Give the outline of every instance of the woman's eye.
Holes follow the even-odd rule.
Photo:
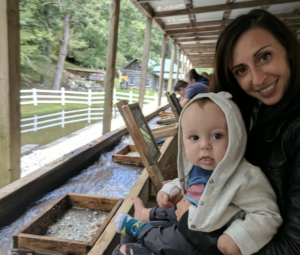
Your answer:
[[[193,140],[198,140],[200,138],[197,136],[191,136],[190,139]]]
[[[224,136],[221,134],[214,134],[213,137],[213,139],[220,139]]]
[[[265,61],[269,60],[270,56],[270,53],[265,53],[267,54],[263,54],[260,58],[261,61]]]
[[[238,75],[242,75],[246,70],[246,68],[241,68],[237,70],[236,70],[235,74]]]

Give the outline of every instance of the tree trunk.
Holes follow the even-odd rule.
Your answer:
[[[60,85],[63,69],[65,60],[68,52],[67,47],[68,42],[69,38],[69,25],[70,13],[67,13],[64,18],[64,30],[62,42],[61,41],[59,56],[57,64],[56,71],[52,87],[53,90],[58,90],[60,89]]]

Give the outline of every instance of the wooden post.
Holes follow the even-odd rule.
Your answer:
[[[163,87],[164,79],[164,68],[165,64],[166,50],[166,44],[167,36],[168,35],[164,34],[163,44],[161,56],[161,65],[159,81],[159,87],[158,102],[158,106],[162,105],[161,104],[161,100]]]
[[[152,20],[151,18],[147,18],[146,25],[145,38],[144,43],[144,47],[142,63],[140,80],[139,93],[139,104],[141,109],[143,109],[143,105],[145,90],[147,75],[148,64],[150,47],[151,38]]]
[[[184,67],[184,54],[182,54],[181,70],[181,75],[180,76],[181,78],[179,79],[184,80],[183,74],[184,76],[184,69],[183,71]]]
[[[185,73],[187,74],[188,73],[190,69],[189,68],[189,59],[187,59],[186,62],[186,68]]]
[[[171,58],[170,71],[169,75],[168,88],[168,92],[170,92],[171,94],[173,79],[173,72],[175,59],[176,53],[176,46],[172,41],[172,47]]]
[[[1,33],[0,42],[0,99],[0,166],[0,188],[20,178],[20,108],[19,104],[20,98],[20,41],[19,6],[19,0],[0,0],[0,35]]]
[[[179,73],[180,59],[181,52],[180,48],[178,52],[177,65],[177,69],[176,80],[176,84],[179,79]]]
[[[120,5],[120,0],[111,0],[110,21],[110,27],[108,45],[107,61],[106,65],[105,86],[105,98],[103,118],[103,126],[102,135],[110,131],[111,131],[112,108],[113,106],[113,92],[114,86],[115,70],[116,56],[117,52],[118,30],[119,21]]]

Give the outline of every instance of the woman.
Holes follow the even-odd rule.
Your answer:
[[[185,81],[180,81],[176,84],[175,89],[175,91],[183,97],[183,99],[180,103],[180,104],[182,108],[196,95],[200,93],[204,93],[207,91],[208,87],[208,80],[204,77],[198,74],[195,69],[191,69],[186,75],[185,77],[186,83],[183,82]]]
[[[217,43],[214,64],[214,73],[209,90],[213,92],[226,91],[232,94],[243,115],[244,121],[249,134],[246,157],[251,163],[260,167],[264,172],[275,191],[283,222],[277,233],[269,243],[256,254],[289,255],[300,255],[300,249],[300,106],[300,54],[298,42],[293,33],[277,18],[263,10],[253,10],[247,14],[238,17],[225,28]],[[195,238],[195,232],[188,230],[187,225],[179,225],[179,230],[203,255],[210,254],[216,247],[219,233],[210,234],[198,232],[197,238]],[[187,212],[182,216],[187,218]]]

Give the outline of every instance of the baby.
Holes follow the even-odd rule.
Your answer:
[[[177,225],[184,224],[193,231],[194,235],[188,239],[197,238],[197,231],[206,232],[219,231],[216,250],[209,254],[223,254],[246,255],[255,253],[270,241],[282,222],[276,202],[275,194],[266,178],[260,169],[248,163],[244,157],[246,142],[246,133],[243,120],[239,110],[232,100],[229,93],[222,92],[217,94],[213,93],[199,94],[184,108],[180,118],[180,122],[178,142],[178,178],[165,184],[157,196],[158,206],[146,209],[138,198],[133,198],[136,211],[135,219],[125,214],[119,214],[116,220],[116,228],[119,233],[133,236],[137,239],[137,243],[118,247],[113,254],[142,254],[198,254],[204,244],[199,240],[192,246],[178,230]],[[171,227],[164,228],[152,226],[150,221],[167,220],[173,223]],[[182,193],[184,195],[180,202],[176,204]],[[149,224],[141,222],[150,220]]]

